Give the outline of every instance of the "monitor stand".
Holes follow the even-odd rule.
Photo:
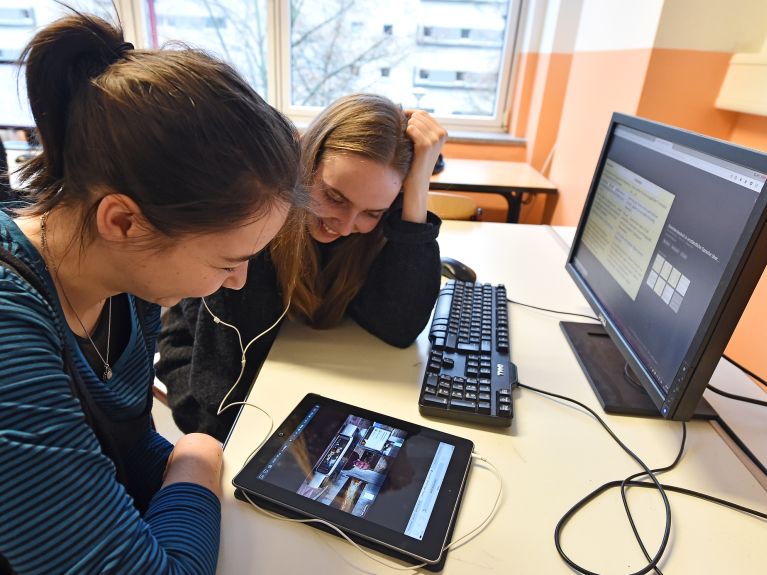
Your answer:
[[[630,367],[626,366],[626,361],[610,338],[603,326],[599,324],[562,321],[560,325],[578,361],[603,408],[607,413],[651,417],[661,417],[658,409],[645,391],[638,382],[632,382],[626,374],[625,370],[634,377]],[[715,419],[718,415],[702,397],[692,417],[696,419]]]

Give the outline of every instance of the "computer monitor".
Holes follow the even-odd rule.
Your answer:
[[[565,267],[603,325],[562,322],[562,328],[603,407],[608,412],[658,416],[681,421],[694,417],[706,386],[767,263],[767,154],[643,119],[616,113],[612,119]],[[704,407],[696,413],[707,417],[714,414]]]

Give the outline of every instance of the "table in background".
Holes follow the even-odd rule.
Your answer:
[[[553,200],[556,196],[557,188],[529,164],[522,162],[445,158],[445,169],[431,178],[430,190],[468,193],[491,193],[503,196],[508,204],[507,222],[518,223],[524,193],[546,194],[546,205],[544,213],[548,214],[553,207]]]
[[[514,391],[514,417],[511,429],[495,429],[421,417],[416,404],[428,349],[427,330],[406,350],[389,347],[349,321],[334,330],[315,331],[293,323],[284,325],[248,398],[268,411],[278,425],[307,392],[313,392],[472,439],[478,452],[497,465],[504,480],[504,496],[495,518],[478,537],[448,554],[444,574],[476,573],[572,575],[553,547],[553,529],[564,511],[601,483],[633,474],[639,468],[587,413],[523,389]],[[234,498],[231,480],[269,429],[266,417],[253,408],[244,407],[224,451],[224,499],[219,574],[262,573],[359,573],[361,568],[370,573],[395,573],[367,558],[342,540],[307,526],[270,519]],[[564,269],[568,242],[551,227],[445,221],[439,240],[442,252],[474,267],[480,281],[506,284],[511,299],[535,305],[580,313],[592,313]],[[667,574],[762,573],[767,562],[766,523],[726,509],[672,493],[673,521],[670,549],[661,567]],[[512,360],[518,365],[520,381],[572,397],[602,412],[558,325],[558,315],[510,305]],[[767,511],[767,493],[708,422],[689,422],[686,453],[677,469],[663,476],[665,482],[701,491]],[[563,545],[575,560],[597,572],[630,573],[646,563],[631,534],[617,492],[613,491],[594,502],[564,530]],[[604,415],[617,434],[652,467],[672,462],[681,438],[680,422]],[[457,523],[456,537],[475,527],[489,512],[497,490],[497,478],[485,468],[473,466]],[[641,533],[653,553],[663,529],[662,506],[655,491],[635,489],[629,493]],[[752,424],[762,428],[762,439],[767,438],[767,416]]]

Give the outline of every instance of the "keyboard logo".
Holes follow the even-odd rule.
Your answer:
[[[504,375],[504,371],[505,371],[504,365],[499,363],[498,365],[497,363],[496,372],[498,377],[500,377]]]

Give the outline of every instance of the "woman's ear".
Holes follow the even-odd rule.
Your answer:
[[[139,207],[134,200],[124,194],[111,193],[102,197],[98,205],[95,218],[97,231],[100,237],[107,241],[116,242],[131,240],[149,233],[150,229]]]

